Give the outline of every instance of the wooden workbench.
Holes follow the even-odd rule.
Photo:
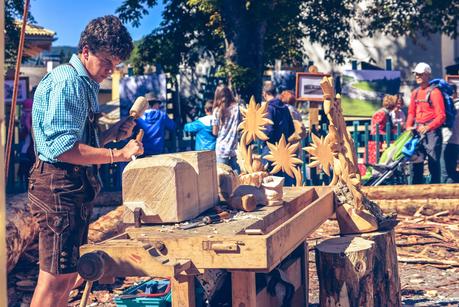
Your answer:
[[[184,230],[165,225],[145,226],[138,228],[129,228],[121,235],[99,243],[81,246],[81,255],[97,251],[104,251],[106,262],[103,279],[127,276],[152,276],[171,277],[172,286],[173,306],[194,306],[194,276],[206,269],[228,269],[232,275],[232,306],[266,306],[266,301],[262,303],[256,292],[255,273],[271,271],[297,248],[307,247],[304,240],[334,213],[333,191],[327,187],[293,187],[295,188],[284,188],[284,205],[260,207],[257,211],[247,213],[246,218]],[[307,306],[307,261],[303,257],[301,264],[303,295]],[[245,229],[259,229],[260,235],[245,235]],[[307,256],[307,249],[303,255]]]

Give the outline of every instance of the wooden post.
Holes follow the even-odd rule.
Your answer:
[[[256,307],[256,287],[255,272],[243,271],[231,271],[232,289],[232,307]]]
[[[6,229],[5,216],[6,212],[5,191],[5,171],[4,164],[0,162],[0,230],[0,268],[2,268],[0,275],[0,306],[7,306],[7,299],[6,262],[6,239],[5,235]],[[0,103],[0,137],[2,141],[0,143],[0,161],[4,161],[5,126],[4,109],[4,104],[5,103]],[[4,1],[0,1],[0,50],[5,50],[4,29]],[[4,52],[0,52],[0,101],[4,102]]]
[[[301,260],[301,268],[302,280],[304,289],[305,301],[305,306],[309,306],[309,254],[308,243],[304,242],[302,245],[304,255],[303,253]]]
[[[172,303],[172,307],[194,307],[196,302],[195,295],[195,290],[194,275],[179,275],[171,278]]]
[[[309,112],[309,127],[313,127],[315,125],[319,125],[319,104],[322,102],[310,101]]]
[[[320,288],[320,306],[401,306],[401,294],[394,231],[376,232],[330,239],[319,244],[316,248],[316,262]]]

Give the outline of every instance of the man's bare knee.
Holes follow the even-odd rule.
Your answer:
[[[57,303],[61,301],[67,299],[72,285],[74,284],[77,273],[73,273],[58,275],[53,274],[40,270],[37,286],[33,297],[31,306],[56,306],[60,305]],[[54,305],[56,302],[58,305]]]

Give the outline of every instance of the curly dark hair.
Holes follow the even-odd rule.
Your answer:
[[[100,51],[109,53],[109,54],[118,58],[123,61],[128,58],[133,49],[132,39],[129,33],[118,17],[111,15],[100,17],[90,21],[83,32],[82,32],[78,46],[79,53],[81,53],[84,46],[88,46],[89,50],[94,53],[100,52]]]

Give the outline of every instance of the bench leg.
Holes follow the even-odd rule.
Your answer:
[[[195,307],[195,290],[194,275],[179,275],[171,278],[172,303],[172,307]]]
[[[256,285],[255,272],[245,271],[231,271],[232,289],[232,307],[256,307]]]

